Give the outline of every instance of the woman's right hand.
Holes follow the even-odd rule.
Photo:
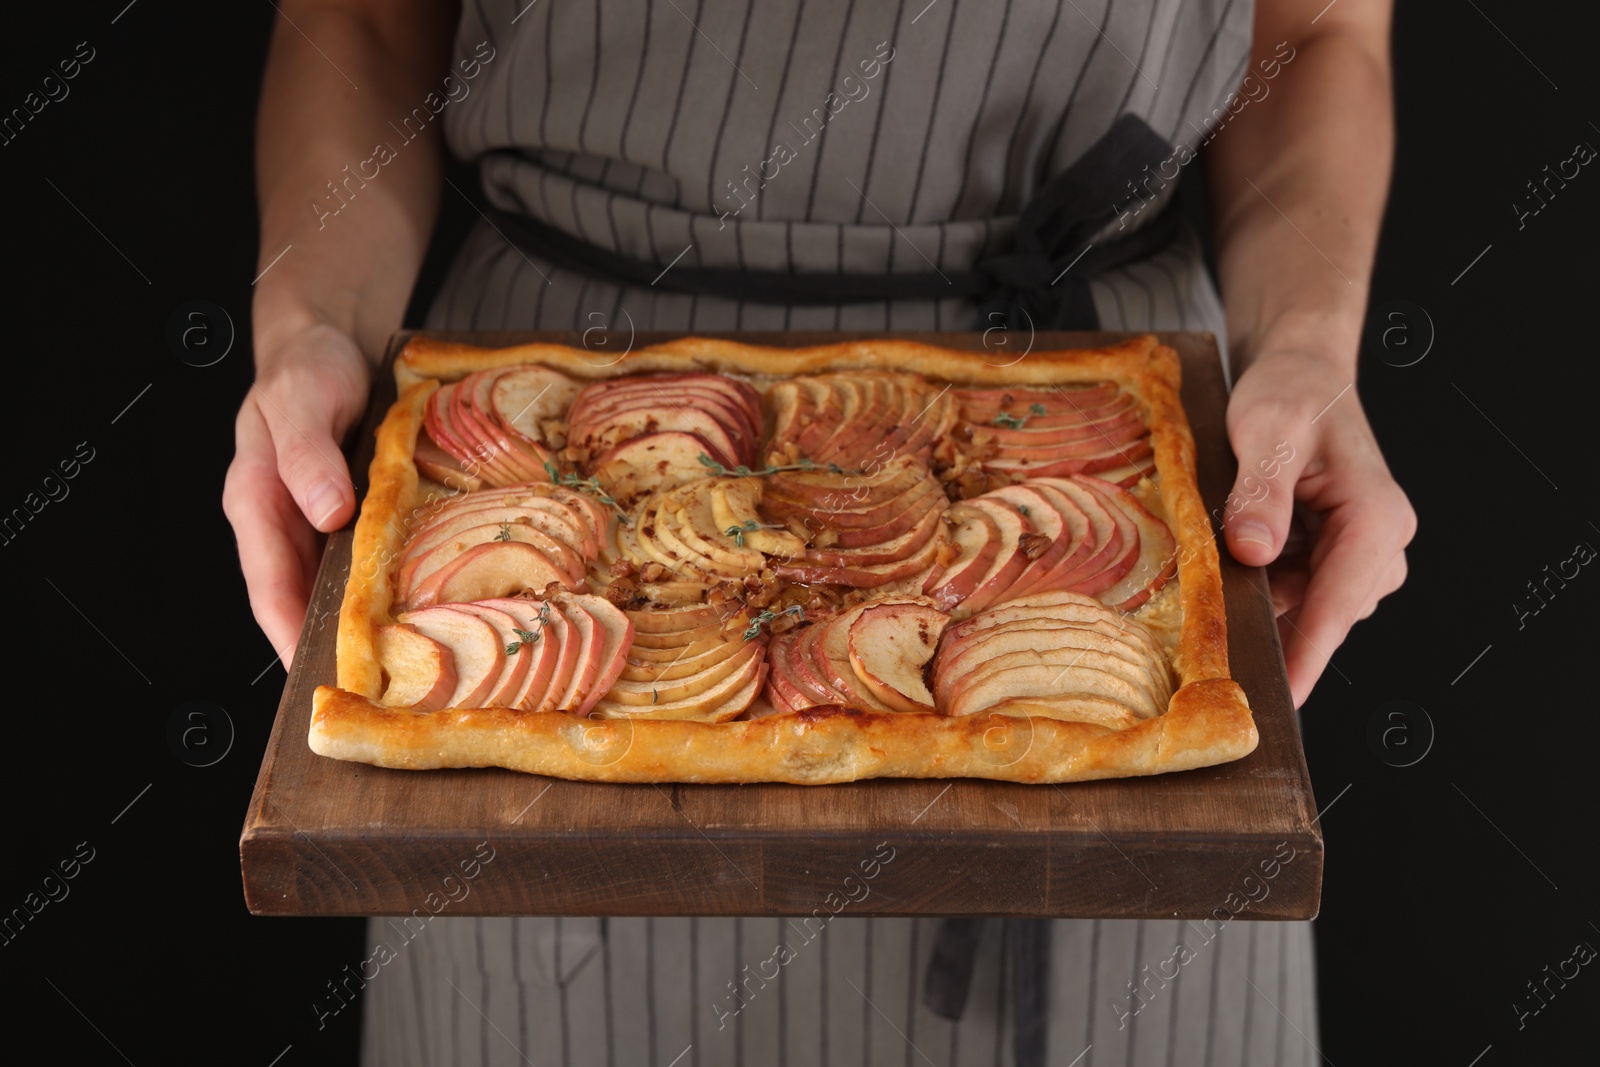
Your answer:
[[[319,323],[279,333],[263,344],[267,330],[257,326],[257,376],[236,419],[236,453],[226,477],[222,507],[234,531],[254,617],[288,668],[292,661],[319,563],[321,535],[342,528],[355,513],[355,493],[341,449],[343,438],[365,409],[372,368],[353,339],[333,326]]]

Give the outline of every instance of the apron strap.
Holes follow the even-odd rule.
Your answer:
[[[1088,240],[1124,213],[1116,207],[1136,200],[1126,193],[1171,155],[1171,146],[1138,117],[1126,113],[1072,165],[1046,182],[1020,212],[1013,249],[980,261],[974,269],[922,272],[807,273],[680,266],[663,272],[662,265],[603,249],[532,217],[489,208],[489,221],[510,242],[563,268],[611,282],[759,303],[786,305],[834,305],[898,300],[962,298],[980,300],[985,322],[998,314],[1009,328],[1092,329],[1098,326],[1088,280],[1097,274],[1156,253],[1172,241],[1182,222],[1171,208],[1145,223],[1093,244]]]

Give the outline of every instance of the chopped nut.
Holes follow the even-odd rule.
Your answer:
[[[638,575],[638,569],[632,561],[624,559],[619,559],[611,564],[609,571],[612,578],[632,578]]]
[[[645,582],[658,582],[668,574],[666,567],[658,562],[652,561],[645,564],[640,575]]]
[[[1048,535],[1030,532],[1022,534],[1019,539],[1019,547],[1027,559],[1032,560],[1038,559],[1051,545],[1054,541]]]

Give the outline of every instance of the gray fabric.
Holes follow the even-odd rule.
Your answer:
[[[1041,181],[1070,163],[1127,110],[1194,147],[1245,68],[1252,14],[1251,0],[1071,0],[1063,5],[1005,0],[767,0],[593,0],[467,0],[456,44],[463,58],[487,40],[495,55],[443,114],[452,150],[480,163],[489,198],[602,246],[658,261],[816,271],[919,270],[966,265],[1005,244],[1019,208]],[[1011,1064],[1012,953],[998,920],[981,920],[969,996],[958,1021],[933,1013],[920,996],[940,920],[843,917],[818,933],[777,918],[434,919],[366,989],[362,1063],[385,1066],[479,1064],[812,1067]],[[1060,920],[1052,923],[1046,1060],[1052,1067],[1309,1065],[1318,1062],[1311,924],[1230,922],[1218,930],[1195,923]],[[513,248],[485,223],[471,233],[427,319],[432,328],[755,330],[985,329],[971,302],[947,300],[790,309],[610,284],[567,273]],[[1224,331],[1222,310],[1191,233],[1158,255],[1091,282],[1102,327]],[[895,57],[805,145],[793,128],[886,40]],[[797,152],[736,217],[717,218],[740,203],[726,190],[788,138]],[[793,952],[770,981],[760,975],[780,942]],[[1168,981],[1160,977],[1181,942],[1187,960]],[[370,938],[395,940],[382,920],[372,921]]]

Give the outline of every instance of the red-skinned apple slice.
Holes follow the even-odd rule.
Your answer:
[[[893,710],[904,712],[930,712],[935,711],[933,697],[925,682],[923,669],[936,650],[941,632],[950,620],[946,614],[927,604],[868,604],[849,626],[847,640],[850,662],[857,679],[874,697]]]
[[[566,588],[580,587],[535,545],[513,540],[476,545],[460,555],[450,564],[434,572],[419,584],[408,599],[411,604],[420,608],[435,604],[460,603],[512,596],[522,592],[542,592],[552,581]]]
[[[820,639],[825,633],[828,624],[835,616],[830,616],[799,631],[799,638],[789,649],[789,664],[792,676],[807,700],[808,706],[840,704],[847,704],[849,700],[847,695],[832,685],[819,648]]]
[[[932,598],[939,609],[948,612],[973,592],[990,571],[999,552],[1001,536],[997,521],[985,510],[958,504],[946,511],[946,519],[957,522],[950,539],[959,552],[949,563],[929,573],[922,590]]]
[[[490,408],[497,423],[522,441],[542,448],[546,441],[541,424],[548,419],[562,419],[575,400],[581,388],[578,383],[560,372],[538,365],[527,365],[500,372],[494,378],[490,392]]]
[[[1135,437],[1145,430],[1142,414],[1130,404],[1113,416],[1075,425],[1060,427],[1037,425],[1032,419],[1019,429],[1000,425],[982,427],[982,432],[1004,449],[1009,450],[1014,447],[1039,447],[1072,444],[1100,439],[1109,434],[1124,433],[1130,429],[1138,430],[1130,436]]]
[[[405,624],[379,625],[375,630],[375,654],[389,681],[380,702],[391,707],[406,707],[417,712],[430,712],[445,708],[458,683],[451,648]]]
[[[595,618],[605,638],[599,650],[599,666],[588,690],[579,696],[579,702],[572,712],[579,717],[587,717],[596,705],[609,691],[620,675],[626,663],[625,655],[633,639],[633,625],[627,614],[600,596],[573,597]]]
[[[802,563],[782,563],[773,568],[776,576],[806,584],[837,584],[860,588],[877,588],[891,582],[923,575],[934,566],[940,546],[944,544],[943,532],[936,526],[935,533],[917,553],[905,559],[890,563],[848,568],[819,566]]]
[[[680,431],[666,431],[634,437],[610,449],[591,462],[590,470],[612,497],[625,502],[641,495],[678,487],[692,480],[709,476],[712,471],[699,460],[700,455],[715,456],[715,448],[699,435]]]
[[[1033,583],[1056,566],[1076,546],[1070,537],[1079,528],[1067,525],[1067,519],[1054,505],[1053,500],[1026,483],[998,488],[985,495],[1008,502],[1031,523],[1035,535],[1048,539],[1048,545],[1030,557],[1029,561],[1004,594],[1005,599],[1024,594]]]
[[[551,460],[551,454],[541,445],[527,439],[503,425],[492,402],[492,392],[499,377],[505,372],[496,370],[480,372],[467,379],[472,385],[469,395],[470,415],[483,436],[500,449],[500,453],[519,481],[544,481],[549,479],[544,465]]]
[[[587,422],[626,406],[635,406],[641,398],[650,399],[659,407],[663,396],[673,397],[675,404],[681,400],[701,401],[716,410],[730,432],[754,444],[760,433],[762,418],[759,394],[748,384],[718,375],[700,374],[639,375],[589,386],[571,405],[571,412]]]
[[[1129,444],[1112,449],[1100,454],[1057,460],[1035,460],[1002,455],[986,460],[983,465],[989,469],[1023,478],[1048,477],[1064,477],[1079,474],[1093,474],[1098,471],[1126,465],[1151,454],[1153,445],[1147,434]]]
[[[847,549],[827,548],[808,549],[805,558],[808,565],[849,568],[892,563],[911,556],[936,535],[941,524],[943,508],[930,500],[924,505],[920,515],[909,529],[891,539],[860,547]]]
[[[593,686],[601,665],[600,659],[607,636],[596,618],[571,597],[558,597],[553,602],[554,608],[567,624],[567,640],[575,644],[576,650],[572,672],[562,693],[555,701],[554,711],[573,713]]]
[[[517,597],[486,600],[482,605],[503,611],[517,621],[517,630],[534,635],[531,639],[516,633],[514,639],[523,643],[530,656],[529,668],[517,693],[513,695],[507,706],[532,711],[539,706],[562,659],[563,651],[553,632],[546,630],[546,619],[541,617],[541,610],[546,609],[546,602]],[[555,609],[551,606],[548,613],[553,614]]]
[[[419,530],[406,546],[405,553],[411,559],[472,528],[502,523],[530,525],[566,545],[585,560],[592,560],[598,556],[598,541],[587,511],[580,512],[567,503],[548,498],[515,505],[492,505],[480,508],[450,510]]]
[[[419,474],[448,487],[469,493],[482,488],[484,480],[469,472],[454,455],[439,446],[425,429],[415,439],[414,460]]]
[[[748,462],[758,442],[748,429],[747,412],[732,404],[719,391],[696,388],[676,388],[653,394],[635,392],[594,404],[576,415],[571,423],[573,440],[590,447],[603,447],[626,438],[634,425],[643,425],[642,433],[675,430],[703,433],[705,425],[714,424],[732,445],[738,462]]]
[[[1001,534],[996,555],[988,571],[979,581],[972,593],[954,610],[964,617],[982,610],[1004,596],[1031,562],[1024,550],[1022,540],[1024,535],[1034,533],[1035,528],[1030,518],[1021,514],[1011,502],[981,495],[966,502],[970,507],[985,510],[996,523]]]
[[[512,707],[522,687],[533,660],[533,650],[516,635],[518,620],[504,611],[478,603],[464,603],[452,606],[458,610],[481,618],[495,629],[504,652],[501,671],[490,692],[484,699],[484,707]]]
[[[503,647],[494,628],[483,619],[449,606],[438,606],[399,615],[398,621],[412,627],[420,634],[448,648],[451,652],[456,671],[457,684],[442,706],[450,708],[479,708],[492,691],[503,667]]]
[[[1110,453],[1120,454],[1124,449],[1132,446],[1148,433],[1141,421],[1131,420],[1118,426],[1109,428],[1092,427],[1089,432],[1069,437],[1062,441],[1044,440],[1035,442],[997,441],[997,456],[1006,460],[1021,459],[1056,461],[1070,459],[1096,459]]]
[[[1140,549],[1138,557],[1127,574],[1115,584],[1099,592],[1098,599],[1122,611],[1134,611],[1150,599],[1177,571],[1177,544],[1168,525],[1152,513],[1132,494],[1110,482],[1079,476],[1089,485],[1114,504],[1135,523],[1138,529]]]
[[[1123,580],[1133,569],[1139,560],[1142,540],[1140,524],[1134,519],[1134,512],[1143,510],[1129,493],[1110,484],[1088,477],[1080,475],[1072,479],[1098,498],[1116,523],[1123,547],[1104,571],[1073,584],[1074,589],[1097,597]]]
[[[491,431],[475,417],[472,407],[472,393],[481,380],[476,374],[457,382],[450,395],[449,407],[441,410],[441,419],[453,434],[464,443],[481,462],[484,475],[492,484],[507,485],[527,480],[525,473],[520,465]]]
[[[1164,659],[1142,652],[1133,642],[1109,635],[1094,627],[1044,619],[1013,623],[974,634],[939,655],[939,670],[943,680],[960,677],[978,667],[1008,654],[1058,647],[1079,650],[1084,654],[1072,657],[1072,662],[1095,667],[1116,675],[1142,691],[1152,707],[1165,708],[1172,692]]]
[[[1043,577],[1027,592],[1040,592],[1062,589],[1089,592],[1081,587],[1117,564],[1130,549],[1124,545],[1122,529],[1108,508],[1104,498],[1072,479],[1052,478],[1026,483],[1041,489],[1058,492],[1068,499],[1088,520],[1090,531],[1084,542],[1092,547],[1087,551],[1070,553],[1055,570]],[[1099,588],[1113,584],[1114,579]]]
[[[987,709],[997,702],[1015,697],[1048,698],[1080,693],[1115,701],[1143,719],[1159,714],[1165,709],[1154,706],[1147,692],[1099,665],[1105,658],[1102,654],[1069,646],[1043,650],[1034,649],[1004,654],[988,660],[952,684],[946,711],[952,715],[968,715]]]
[[[439,387],[428,397],[424,413],[424,426],[431,438],[446,452],[455,457],[459,465],[470,474],[488,484],[499,485],[507,484],[505,473],[492,466],[479,448],[465,437],[455,425],[451,414],[459,383],[450,383]]]
[[[486,524],[464,530],[414,557],[408,559],[401,569],[399,590],[402,596],[408,598],[428,584],[433,577],[446,570],[467,553],[484,546],[519,544],[531,545],[560,572],[560,580],[565,587],[574,588],[583,581],[587,570],[586,561],[570,547],[530,524],[506,522]]]
[[[767,695],[772,704],[781,711],[793,711],[812,706],[814,701],[801,687],[795,678],[790,660],[793,646],[800,638],[802,631],[790,630],[769,639],[768,656],[769,667]]]

